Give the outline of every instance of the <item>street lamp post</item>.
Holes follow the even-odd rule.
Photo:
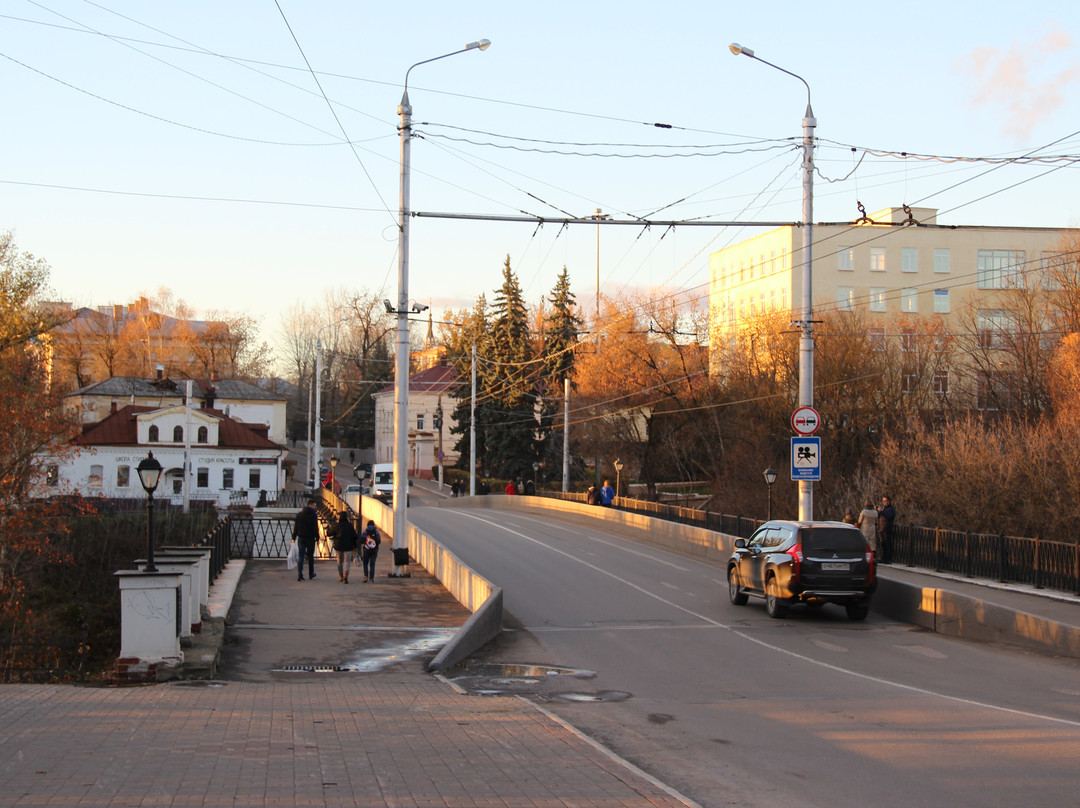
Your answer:
[[[762,473],[767,484],[768,490],[768,519],[772,520],[772,487],[777,478],[777,472],[771,466]]]
[[[142,486],[147,494],[147,563],[144,571],[151,572],[157,571],[154,561],[153,522],[153,494],[159,483],[162,471],[162,465],[153,457],[152,451],[137,465],[137,472]]]
[[[394,397],[395,419],[394,435],[393,524],[393,548],[404,548],[406,543],[407,464],[409,340],[408,321],[408,285],[410,192],[410,152],[412,108],[408,96],[408,81],[411,70],[418,66],[474,49],[484,51],[490,46],[490,40],[482,39],[453,52],[418,62],[409,67],[405,75],[404,90],[398,110],[400,125],[399,244],[398,289]],[[401,577],[400,569],[397,564],[391,577]]]
[[[624,466],[620,459],[617,458],[614,463],[614,467],[616,471],[617,476],[615,494],[616,498],[620,496],[621,488],[621,471]]]
[[[807,104],[803,122],[803,176],[802,223],[803,227],[802,264],[802,309],[800,320],[794,324],[800,328],[799,371],[799,406],[813,406],[814,394],[814,383],[813,379],[814,353],[812,290],[813,192],[814,150],[814,132],[817,122],[812,110],[809,85],[802,77],[756,56],[752,49],[733,43],[728,47],[734,55],[744,55],[797,79],[804,84],[807,94]],[[799,480],[798,485],[798,508],[800,521],[813,521],[813,481]]]
[[[332,454],[330,458],[330,468],[331,466],[330,478],[331,482],[330,487],[330,491],[336,494],[336,467],[339,460],[335,454]]]

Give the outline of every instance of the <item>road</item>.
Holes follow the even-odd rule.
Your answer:
[[[578,517],[469,509],[411,507],[409,521],[430,532],[471,567],[504,589],[508,632],[455,677],[468,687],[470,673],[496,672],[482,682],[519,690],[638,766],[704,805],[856,807],[1078,805],[1076,760],[1080,760],[1080,664],[954,640],[873,615],[865,622],[849,622],[841,608],[793,609],[783,621],[767,618],[760,600],[738,608],[728,602],[723,568],[648,545],[646,536]],[[512,664],[551,666],[565,673],[544,676]],[[487,670],[480,662],[504,664]]]

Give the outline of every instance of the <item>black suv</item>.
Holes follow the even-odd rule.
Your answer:
[[[790,604],[802,602],[812,606],[833,603],[844,605],[849,619],[862,621],[868,614],[871,597],[876,588],[875,554],[857,527],[841,522],[806,522],[774,520],[765,523],[748,539],[736,539],[727,570],[730,601],[736,605],[745,605],[751,595],[765,598],[767,612],[770,617],[782,618]]]

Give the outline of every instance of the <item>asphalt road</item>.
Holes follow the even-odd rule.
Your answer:
[[[865,622],[850,622],[840,607],[794,608],[784,620],[768,619],[760,600],[740,608],[729,604],[722,568],[648,545],[647,536],[573,517],[413,506],[408,518],[505,591],[508,632],[466,668],[450,674],[470,689],[517,689],[656,777],[706,806],[949,806],[1077,805],[1076,761],[1080,759],[1080,663],[954,640],[873,615]]]

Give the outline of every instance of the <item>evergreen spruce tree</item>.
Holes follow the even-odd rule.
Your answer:
[[[545,478],[552,479],[559,477],[562,466],[563,442],[562,418],[564,381],[572,376],[574,368],[574,350],[578,341],[582,322],[576,313],[576,299],[571,291],[567,268],[564,266],[548,299],[551,310],[544,327],[542,374],[538,384],[540,420],[538,434],[538,454],[545,470]]]

